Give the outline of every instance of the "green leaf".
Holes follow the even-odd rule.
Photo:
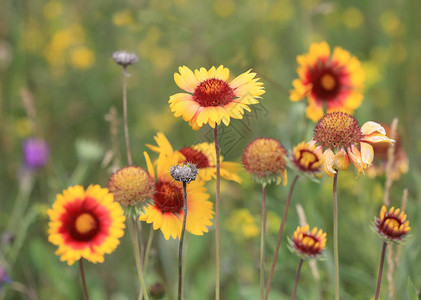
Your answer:
[[[411,279],[408,276],[407,289],[407,293],[409,300],[419,300],[418,296],[417,295],[417,291]]]

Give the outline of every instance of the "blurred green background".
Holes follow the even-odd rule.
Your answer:
[[[412,226],[411,236],[400,251],[400,262],[394,273],[395,299],[406,299],[408,278],[421,289],[420,223],[421,155],[421,54],[421,2],[417,0],[328,1],[310,0],[222,0],[210,1],[188,0],[116,1],[106,0],[44,1],[4,0],[0,14],[0,117],[1,162],[0,231],[2,235],[0,263],[14,280],[2,288],[0,295],[5,299],[82,299],[77,265],[69,267],[53,254],[56,248],[47,241],[47,210],[55,200],[55,195],[71,184],[87,185],[95,183],[105,186],[113,166],[106,156],[112,146],[110,130],[110,109],[114,106],[118,123],[117,140],[123,166],[125,162],[122,122],[122,69],[110,58],[114,51],[123,49],[138,54],[139,62],[129,68],[128,88],[129,122],[134,160],[137,165],[145,166],[142,153],[158,131],[163,131],[176,149],[212,138],[208,126],[195,133],[181,118],[174,118],[167,104],[169,96],[180,91],[172,78],[178,67],[186,64],[190,69],[223,65],[229,68],[234,76],[253,68],[264,83],[266,91],[260,104],[242,120],[234,120],[222,136],[221,150],[226,160],[239,161],[244,147],[255,138],[261,136],[278,138],[288,150],[301,141],[310,139],[315,124],[305,118],[305,102],[293,103],[289,101],[288,91],[296,75],[296,56],[307,52],[311,43],[326,40],[331,47],[343,46],[362,62],[366,74],[364,102],[355,114],[361,125],[368,120],[387,123],[398,117],[402,145],[409,158],[409,172],[392,184],[391,203],[399,207],[403,189],[408,188],[407,214]],[[339,238],[342,299],[371,299],[374,295],[382,242],[370,228],[383,200],[385,178],[356,177],[355,168],[339,175]],[[259,294],[258,260],[261,189],[243,172],[243,185],[222,181],[222,299],[257,299]],[[322,227],[328,234],[327,259],[317,263],[320,279],[315,281],[308,263],[303,265],[297,299],[333,299],[333,287],[331,178],[322,178],[320,185],[302,177],[297,184],[284,236],[291,235],[299,222],[294,204],[302,203],[310,226]],[[136,272],[127,234],[118,249],[102,264],[85,266],[91,299],[134,300],[137,292]],[[203,238],[187,234],[186,299],[212,299],[214,287],[213,227]],[[175,299],[178,242],[164,240],[161,233],[156,233],[146,284],[163,283],[167,292],[165,299]],[[288,251],[284,239],[271,292],[271,299],[290,299],[298,258]],[[269,186],[268,191],[269,218],[267,242],[267,272],[270,265],[281,215],[289,187]],[[50,146],[50,159],[46,167],[29,174],[23,170],[22,141],[31,136],[43,137]],[[388,299],[388,282],[384,275],[381,298]],[[214,193],[214,183],[209,183],[209,192]],[[288,176],[291,182],[295,171],[289,170]],[[18,218],[11,220],[12,210]]]

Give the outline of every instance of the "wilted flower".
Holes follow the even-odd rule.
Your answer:
[[[110,177],[108,184],[108,189],[114,196],[114,200],[126,207],[135,205],[139,203],[144,203],[147,201],[152,199],[155,192],[155,183],[153,179],[147,171],[139,167],[129,166],[130,167],[125,167],[118,170]]]
[[[191,71],[187,66],[179,67],[179,73],[174,73],[174,80],[179,87],[189,93],[179,93],[171,96],[169,101],[171,110],[176,117],[182,116],[183,120],[190,123],[189,124],[195,131],[207,123],[213,128],[222,121],[227,127],[230,122],[230,118],[239,119],[243,119],[244,110],[250,111],[249,105],[259,103],[258,99],[264,92],[263,83],[259,82],[259,78],[255,78],[256,74],[248,71],[228,82],[230,73],[228,68],[224,68],[222,65],[217,68],[213,67],[208,70],[202,68]]]
[[[294,90],[291,90],[290,95],[291,101],[299,101],[308,96],[309,104],[306,111],[306,116],[316,122],[325,114],[323,108],[326,107],[328,113],[339,110],[351,113],[360,106],[363,99],[362,90],[363,90],[364,72],[358,60],[347,51],[339,47],[335,48],[331,55],[329,45],[325,42],[313,43],[308,54],[298,56],[297,60],[300,66],[297,70],[299,78],[293,81]]]
[[[309,225],[306,225],[302,227],[298,226],[294,234],[289,246],[292,251],[302,258],[316,258],[320,256],[322,252],[326,245],[326,233],[316,227],[314,227],[310,232]]]
[[[287,153],[284,147],[277,140],[270,138],[258,138],[251,142],[245,149],[242,156],[242,163],[247,172],[251,175],[253,180],[262,183],[267,183],[276,182],[278,185],[283,179],[283,184],[287,185],[287,168],[286,170],[287,162]]]
[[[394,160],[391,169],[392,176],[393,180],[397,180],[404,174],[408,172],[409,166],[408,158],[406,153],[402,146],[401,137],[397,132],[395,136],[394,153]],[[372,165],[367,171],[368,176],[373,177],[378,176],[385,175],[388,158],[388,149],[390,145],[389,143],[379,143],[374,145],[373,144],[375,158]],[[381,124],[385,130],[388,137],[391,129],[389,125],[385,124]]]
[[[90,185],[86,191],[82,186],[74,186],[64,190],[62,194],[58,194],[52,209],[48,209],[48,213],[50,221],[48,225],[49,241],[59,247],[55,254],[60,256],[60,261],[66,261],[70,266],[76,261],[84,258],[93,263],[104,262],[104,254],[109,254],[113,252],[119,243],[119,239],[124,235],[125,219],[122,209],[118,203],[113,200],[113,196],[106,188],[102,188],[98,185]]]
[[[336,174],[336,170],[346,170],[349,166],[351,160],[358,170],[358,174],[365,171],[371,164],[374,157],[373,144],[381,142],[393,143],[395,141],[388,138],[383,127],[377,123],[371,121],[366,122],[361,128],[353,116],[344,112],[334,112],[326,115],[318,122],[314,130],[314,142],[324,150],[323,157],[323,163],[322,167],[324,172],[327,176],[332,176]]]
[[[400,242],[408,233],[411,229],[409,226],[409,221],[406,221],[407,215],[402,211],[393,207],[388,210],[384,204],[381,209],[379,217],[375,220],[375,224],[376,230],[379,235],[383,239],[387,242]]]
[[[48,145],[44,140],[37,138],[27,138],[23,143],[23,154],[25,165],[26,166],[31,169],[42,168],[47,164],[49,156],[49,149]]]

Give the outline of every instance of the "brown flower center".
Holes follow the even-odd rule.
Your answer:
[[[228,83],[222,80],[214,78],[210,78],[200,83],[196,88],[193,95],[193,99],[202,106],[206,107],[213,106],[221,106],[225,105],[229,103],[234,99],[235,95],[233,90],[228,84]]]
[[[333,112],[326,115],[320,119],[316,126],[314,130],[314,138],[316,142],[324,147],[329,148],[336,148],[336,149],[341,147],[345,148],[352,144],[357,144],[360,140],[362,135],[361,130],[357,122],[354,117],[347,113],[341,112]]]
[[[156,192],[154,196],[154,205],[163,213],[173,213],[177,214],[180,213],[184,205],[184,201],[182,189],[174,184],[170,182],[162,181],[158,181],[155,186]]]
[[[203,153],[197,150],[190,147],[186,147],[179,150],[184,156],[186,160],[182,162],[185,162],[190,163],[196,165],[197,169],[210,167],[210,164],[208,159],[206,155]]]

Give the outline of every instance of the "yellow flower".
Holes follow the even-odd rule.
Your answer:
[[[248,209],[242,208],[243,209],[238,209],[233,212],[229,218],[227,222],[227,226],[228,230],[237,236],[239,234],[243,236],[244,238],[249,239],[258,236],[259,232],[259,228],[256,223],[255,219]]]
[[[196,69],[194,72],[185,66],[179,68],[179,73],[174,73],[174,79],[177,85],[189,93],[179,93],[171,96],[169,101],[171,111],[174,112],[175,117],[181,116],[195,131],[207,123],[213,128],[222,121],[227,127],[230,122],[230,118],[239,119],[243,119],[244,110],[250,111],[249,105],[255,104],[259,102],[257,99],[264,93],[263,83],[259,82],[259,78],[255,78],[256,74],[249,71],[247,71],[228,83],[230,73],[228,68],[224,68],[221,64],[216,70],[215,66],[208,70],[204,68]]]
[[[374,156],[374,152],[372,144],[383,142],[394,143],[394,140],[388,138],[384,129],[380,124],[370,121],[365,123],[361,128],[354,117],[344,112],[334,112],[326,115],[318,122],[314,130],[314,140],[319,147],[325,150],[323,153],[323,161],[322,168],[324,173],[328,176],[333,176],[337,170],[345,170],[349,167],[350,161],[354,164],[358,171],[358,175],[366,170],[372,163]]]
[[[166,137],[162,132],[158,132],[154,138],[158,146],[147,144],[147,146],[153,151],[161,154],[170,155],[176,154],[179,159],[179,163],[190,163],[195,165],[199,170],[198,179],[201,180],[208,181],[216,178],[216,156],[214,143],[200,143],[189,147],[185,147],[178,150],[174,151],[170,143]],[[223,178],[240,183],[242,182],[242,179],[237,175],[239,171],[240,167],[238,163],[222,161],[224,157],[220,156],[220,173]]]
[[[290,97],[291,101],[299,101],[308,96],[309,105],[306,110],[306,116],[316,122],[322,117],[324,113],[323,109],[326,105],[328,113],[339,110],[345,111],[351,113],[360,106],[363,99],[362,91],[363,91],[364,72],[357,58],[353,56],[347,51],[339,47],[335,48],[331,55],[329,45],[325,42],[311,44],[309,54],[297,56],[297,60],[300,66],[297,70],[299,77],[292,82],[294,89],[290,91]]]
[[[400,242],[408,233],[411,229],[409,226],[409,221],[406,221],[407,215],[402,211],[393,207],[388,211],[387,210],[386,206],[383,205],[380,212],[379,218],[375,220],[375,225],[377,233],[387,242]]]
[[[179,156],[175,153],[168,155],[160,154],[156,162],[156,178],[154,168],[148,154],[144,152],[145,158],[147,163],[149,174],[156,179],[155,187],[155,193],[153,197],[154,202],[145,207],[144,212],[140,215],[139,219],[148,223],[152,223],[155,230],[160,229],[164,236],[167,240],[171,237],[175,239],[180,237],[182,228],[184,200],[183,191],[183,183],[174,180],[169,173],[171,167],[178,164]],[[211,219],[213,218],[213,206],[212,202],[208,201],[209,196],[205,187],[203,181],[193,181],[187,185],[187,209],[186,230],[195,235],[203,235],[204,232],[208,232],[208,226],[212,225]]]
[[[271,183],[273,180],[278,185],[283,179],[283,184],[287,185],[287,172],[286,168],[287,164],[286,157],[287,159],[287,153],[284,147],[277,140],[270,138],[258,138],[251,142],[245,149],[242,156],[243,165],[247,172],[251,175],[253,180],[264,184]]]
[[[60,260],[65,261],[70,265],[83,257],[93,263],[104,262],[104,254],[109,254],[113,252],[119,243],[119,239],[124,235],[125,219],[122,209],[118,203],[113,201],[113,196],[106,188],[102,188],[98,185],[90,185],[86,191],[80,186],[68,187],[62,194],[58,194],[52,209],[48,209],[48,213],[50,221],[48,225],[49,241],[59,247],[55,254],[60,256]]]
[[[316,227],[314,227],[310,232],[309,225],[306,225],[302,227],[298,226],[295,232],[294,232],[292,240],[290,240],[290,249],[298,255],[303,258],[316,258],[321,255],[322,251],[326,245],[326,233]]]
[[[78,47],[71,52],[71,60],[72,64],[75,68],[84,69],[88,68],[93,64],[94,60],[94,53],[89,49],[85,47],[81,46],[82,47]]]

